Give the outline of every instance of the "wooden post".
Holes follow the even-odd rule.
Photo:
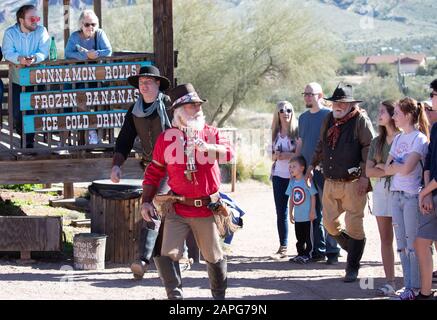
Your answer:
[[[174,84],[174,64],[173,29],[172,0],[153,0],[153,37],[155,60],[156,65],[159,69],[162,75],[166,76],[170,81],[173,86]]]
[[[63,10],[64,18],[64,49],[66,46],[67,42],[70,35],[70,0],[63,0],[64,12]]]
[[[74,188],[73,183],[64,183],[64,194],[63,192],[64,199],[67,199],[74,198]]]
[[[49,4],[49,0],[44,0],[43,3],[43,22],[44,26],[48,31],[48,16]]]
[[[99,20],[99,26],[101,29],[103,24],[102,17],[102,1],[100,0],[94,0],[94,11]]]

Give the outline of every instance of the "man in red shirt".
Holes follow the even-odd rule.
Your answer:
[[[182,255],[184,240],[191,229],[199,248],[206,262],[212,295],[214,299],[224,299],[227,286],[227,264],[222,251],[219,240],[219,235],[212,211],[208,208],[208,204],[217,200],[220,183],[219,161],[226,162],[231,160],[233,153],[227,140],[221,137],[217,128],[207,125],[202,110],[202,104],[207,101],[200,98],[192,85],[188,83],[174,88],[169,94],[173,102],[172,107],[174,114],[172,124],[173,128],[168,129],[159,136],[154,147],[152,163],[146,168],[143,184],[143,201],[141,213],[145,221],[150,221],[155,212],[152,201],[161,180],[168,173],[168,184],[174,194],[184,198],[174,203],[174,211],[166,214],[165,219],[161,255],[154,258],[155,262],[169,299],[183,299],[181,275],[178,261]]]

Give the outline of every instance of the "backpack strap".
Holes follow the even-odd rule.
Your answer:
[[[98,48],[98,42],[97,40],[99,32],[100,31],[96,30],[94,39],[95,43],[95,49],[97,52]]]

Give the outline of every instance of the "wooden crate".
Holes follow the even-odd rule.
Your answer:
[[[0,217],[0,251],[20,251],[22,259],[30,259],[30,255],[31,251],[62,251],[62,217],[19,216],[3,217]]]
[[[132,199],[120,200],[107,199],[95,194],[91,194],[91,232],[101,234],[107,235],[106,244],[105,260],[109,262],[125,264],[131,262],[137,258],[138,254],[138,243],[143,220],[140,213],[141,205],[141,196]]]

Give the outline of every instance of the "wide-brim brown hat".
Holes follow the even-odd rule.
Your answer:
[[[170,86],[170,82],[167,78],[160,75],[160,72],[158,68],[154,66],[150,65],[151,66],[144,66],[140,68],[139,74],[132,76],[128,77],[127,82],[132,86],[136,88],[139,88],[139,79],[142,77],[151,77],[160,80],[160,85],[158,90],[163,91],[167,90]]]
[[[173,89],[168,93],[171,99],[172,103],[172,107],[173,109],[181,106],[185,104],[194,103],[204,103],[208,101],[206,99],[202,99],[195,90],[192,84],[190,83],[186,83],[188,84],[182,84],[178,86]]]
[[[353,89],[351,85],[340,83],[334,91],[334,92],[332,96],[333,97],[325,98],[325,100],[336,102],[354,102],[358,103],[363,101],[362,100],[358,100],[354,98],[353,97]]]

